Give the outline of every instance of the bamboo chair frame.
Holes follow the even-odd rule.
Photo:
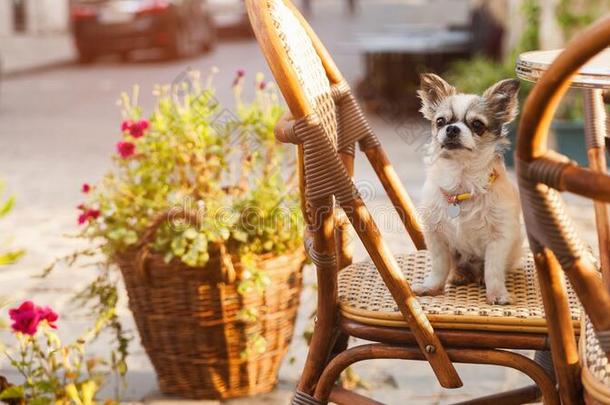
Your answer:
[[[290,110],[290,114],[281,119],[275,130],[278,141],[298,144],[298,169],[302,208],[307,224],[305,247],[316,266],[318,285],[317,319],[305,366],[292,403],[296,405],[326,404],[328,400],[341,404],[377,404],[377,402],[336,386],[336,377],[347,367],[357,361],[381,358],[428,360],[440,384],[446,388],[458,388],[463,384],[452,362],[493,364],[516,368],[531,377],[537,385],[467,402],[474,404],[485,404],[491,401],[502,403],[523,403],[539,399],[541,392],[546,404],[560,404],[553,380],[541,365],[524,356],[499,349],[524,349],[548,351],[549,346],[546,334],[442,330],[435,331],[422,310],[366,207],[353,186],[354,146],[356,140],[377,174],[417,249],[425,249],[422,231],[415,214],[415,208],[381,146],[368,126],[346,82],[326,49],[296,7],[288,0],[245,0],[250,21],[259,44]],[[341,317],[338,310],[337,274],[340,270],[352,262],[347,233],[349,222],[360,238],[409,327],[401,329],[367,325]],[[338,123],[349,126],[350,132],[363,132],[360,137],[342,145],[340,138],[334,146],[321,128],[319,113],[299,82],[299,74],[282,43],[282,34],[270,16],[270,3],[278,2],[290,11],[309,39],[331,86],[336,106],[358,116],[355,122]],[[320,194],[319,170],[322,163],[334,167],[333,177],[324,177],[332,186],[331,190]],[[379,342],[347,349],[349,335]],[[335,208],[335,200],[344,211],[342,215]]]
[[[523,209],[529,241],[534,255],[545,308],[549,321],[552,355],[563,404],[576,404],[582,402],[581,370],[577,346],[567,310],[566,287],[561,275],[562,269],[570,281],[594,327],[602,350],[610,357],[610,272],[608,256],[610,252],[609,218],[606,204],[610,201],[610,178],[606,173],[604,132],[588,129],[586,139],[590,168],[581,168],[564,156],[548,150],[547,140],[550,124],[560,101],[570,86],[572,76],[590,59],[610,44],[610,17],[605,17],[572,40],[536,84],[525,105],[518,131],[516,162]],[[601,261],[602,278],[592,261],[585,252],[565,211],[558,191],[568,191],[594,200]],[[604,114],[602,92],[588,90],[586,102],[591,102],[600,114]]]

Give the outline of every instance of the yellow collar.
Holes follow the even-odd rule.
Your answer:
[[[460,204],[461,202],[469,200],[473,198],[472,193],[466,192],[468,193],[454,194],[450,194],[442,188],[440,188],[443,195],[449,204],[454,205]],[[486,187],[487,189],[494,183],[498,176],[498,174],[494,168],[490,174],[488,179],[488,183]]]

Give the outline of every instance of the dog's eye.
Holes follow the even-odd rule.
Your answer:
[[[436,123],[437,127],[441,127],[445,125],[446,123],[446,119],[444,117],[440,117],[436,119]]]
[[[473,130],[476,134],[481,135],[485,130],[485,125],[482,121],[478,120],[474,120],[476,121],[473,121],[471,125],[472,125]]]

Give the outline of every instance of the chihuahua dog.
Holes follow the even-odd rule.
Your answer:
[[[424,236],[432,261],[432,268],[422,285],[413,286],[417,295],[435,295],[443,293],[446,282],[456,285],[475,283],[485,284],[487,303],[506,305],[512,301],[505,284],[505,274],[519,263],[522,253],[522,238],[520,222],[520,206],[516,189],[507,176],[503,154],[509,143],[506,137],[506,126],[517,116],[519,81],[515,79],[502,80],[486,90],[482,96],[458,93],[455,88],[435,74],[423,74],[421,78],[421,89],[417,92],[422,102],[421,112],[426,119],[431,121],[431,139],[426,157],[427,178],[423,190],[422,218],[424,223]]]

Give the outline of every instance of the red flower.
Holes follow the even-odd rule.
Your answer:
[[[12,327],[13,331],[22,333],[33,336],[37,331],[40,322],[46,321],[50,327],[56,329],[55,323],[58,319],[58,315],[49,307],[41,307],[37,306],[30,300],[24,302],[17,308],[9,309],[9,315],[13,322]]]
[[[83,193],[87,193],[91,190],[91,186],[87,183],[84,183],[81,188],[81,190]]]
[[[149,127],[149,122],[146,120],[140,120],[139,122],[132,124],[129,130],[131,136],[135,138],[139,138],[143,136],[144,135],[144,131]]]
[[[136,122],[128,120],[122,122],[121,126],[121,130],[124,132],[128,131],[131,136],[135,138],[139,138],[143,136],[145,131],[149,126],[149,122],[145,119]]]
[[[121,124],[121,130],[124,132],[129,130],[133,123],[131,120],[124,120]]]
[[[43,308],[39,307],[38,306],[39,313],[41,320],[45,320],[49,326],[50,327],[54,329],[57,329],[57,325],[55,323],[58,319],[59,317],[57,313],[50,308],[50,307],[47,306]]]
[[[97,219],[101,214],[100,210],[87,208],[83,205],[82,204],[77,207],[84,212],[79,215],[78,220],[78,225],[82,225],[94,219]]]
[[[117,150],[121,157],[124,158],[128,158],[135,154],[135,144],[131,142],[127,141],[119,141],[117,144]]]

